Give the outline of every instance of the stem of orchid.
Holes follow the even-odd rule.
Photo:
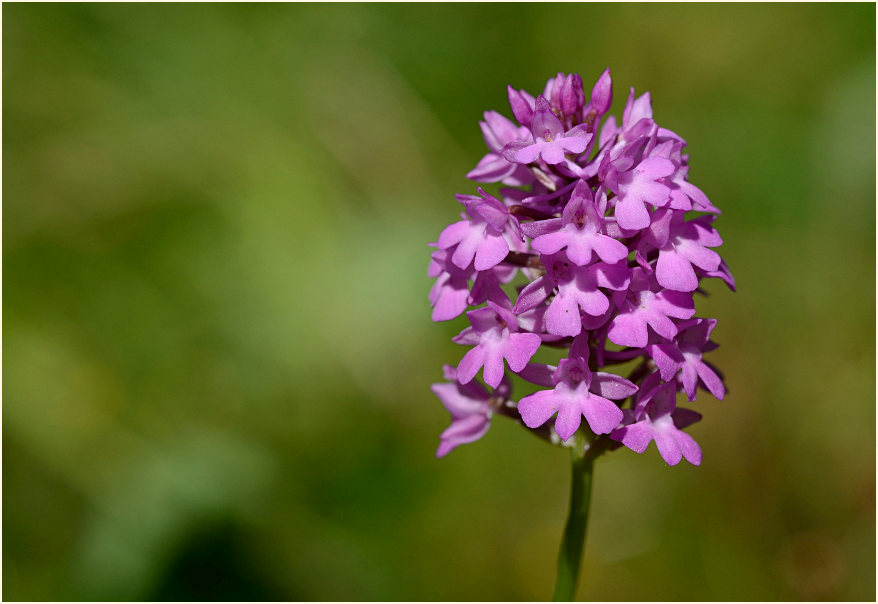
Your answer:
[[[572,478],[568,517],[559,553],[557,575],[553,601],[574,601],[585,543],[593,473],[594,455],[588,455],[586,447],[576,446],[572,448]]]

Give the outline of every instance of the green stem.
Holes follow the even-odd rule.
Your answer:
[[[572,450],[572,479],[569,512],[559,553],[557,577],[553,601],[574,601],[585,541],[593,473],[594,455],[585,453],[584,447],[574,446]]]

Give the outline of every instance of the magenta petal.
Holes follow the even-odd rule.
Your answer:
[[[474,266],[477,271],[485,271],[495,266],[504,260],[509,251],[509,246],[505,238],[499,235],[493,235],[489,234],[475,252],[475,261]]]
[[[569,399],[562,402],[559,409],[555,424],[555,431],[562,440],[566,442],[578,429],[581,424],[582,413],[580,406],[576,400]]]
[[[592,431],[596,434],[604,434],[609,433],[614,429],[619,426],[623,418],[623,414],[617,405],[606,399],[592,394],[582,406],[585,417]]]
[[[556,368],[550,365],[535,363],[528,363],[523,370],[517,372],[520,377],[531,383],[552,389],[554,385],[553,375]]]
[[[638,387],[627,379],[612,373],[596,372],[593,377],[590,389],[593,392],[605,398],[616,400],[624,399],[637,392]]]
[[[676,439],[668,432],[663,430],[657,430],[655,434],[655,441],[660,454],[666,463],[673,466],[679,463],[682,458],[682,453]]]
[[[697,443],[691,436],[682,431],[678,430],[674,435],[675,439],[684,458],[692,464],[697,466],[701,464],[702,458],[702,452],[699,445]]]
[[[506,159],[509,163],[518,162],[515,158],[518,153],[522,150],[529,147],[533,147],[533,142],[519,141],[515,141],[507,144],[502,148],[499,154]]]
[[[626,196],[618,201],[616,205],[615,212],[616,220],[620,227],[625,229],[636,230],[645,228],[650,225],[650,219],[649,214],[642,200],[633,196]]]
[[[563,132],[563,125],[558,118],[552,111],[549,102],[540,94],[536,99],[532,125],[531,130],[535,138],[539,137],[549,141],[560,136]]]
[[[720,235],[711,225],[713,217],[707,216],[702,216],[691,221],[686,224],[694,229],[695,236],[689,235],[686,239],[690,240],[704,247],[715,247],[723,245],[723,241]]]
[[[638,453],[644,453],[648,447],[649,443],[653,440],[654,430],[650,422],[646,421],[642,421],[614,431],[610,434],[610,438],[614,440],[620,441],[628,448]]]
[[[708,389],[715,398],[722,400],[725,393],[725,389],[721,379],[717,375],[707,364],[702,361],[695,364],[695,370]]]
[[[431,385],[431,390],[440,400],[443,405],[454,418],[466,417],[478,412],[484,405],[484,401],[478,400],[465,395],[457,383],[440,383]]]
[[[594,330],[604,326],[609,319],[613,312],[614,307],[610,306],[606,312],[599,316],[593,316],[586,314],[582,315],[582,327],[586,330]]]
[[[459,443],[454,443],[450,441],[440,441],[440,445],[437,449],[435,456],[438,458],[442,458],[455,448]]]
[[[481,438],[487,432],[490,427],[490,418],[486,415],[472,415],[468,417],[453,421],[451,425],[440,436],[441,441],[436,453],[436,457],[440,458],[446,455],[457,446],[473,442]]]
[[[470,229],[464,238],[457,245],[452,256],[452,263],[456,266],[462,269],[468,268],[474,257],[477,250],[483,239],[474,229]]]
[[[696,400],[698,375],[694,364],[690,363],[686,363],[682,367],[680,379],[687,397],[690,402]]]
[[[528,164],[534,162],[540,154],[543,145],[536,143],[522,148],[514,153],[513,158],[516,163]]]
[[[653,306],[658,310],[668,316],[680,319],[690,319],[695,313],[693,297],[689,293],[666,290],[657,294],[653,302]]]
[[[675,346],[671,344],[650,345],[647,350],[658,368],[662,379],[666,381],[670,381],[680,368],[684,361],[683,356]]]
[[[677,408],[673,411],[672,416],[673,422],[677,429],[681,430],[701,420],[702,415],[690,409],[681,408]]]
[[[598,144],[602,149],[619,131],[615,117],[611,115],[606,119],[602,128],[601,129]]]
[[[609,67],[601,75],[593,87],[590,100],[590,106],[598,115],[602,115],[608,111],[612,101],[612,82]]]
[[[670,189],[670,198],[667,207],[675,210],[688,211],[692,209],[691,200],[680,190],[672,186]]]
[[[642,178],[652,180],[659,178],[671,176],[676,171],[676,167],[671,160],[662,157],[652,157],[642,161],[635,170],[638,175],[638,179]]]
[[[484,113],[485,121],[487,128],[482,127],[482,131],[485,138],[486,143],[492,151],[497,151],[504,145],[515,140],[519,137],[519,128],[512,122],[501,114],[495,111],[488,111]]]
[[[589,131],[589,125],[583,123],[575,126],[563,134],[561,138],[571,140],[575,138],[585,139],[586,143],[594,136]]]
[[[457,368],[457,373],[458,381],[462,384],[467,384],[474,378],[478,371],[483,365],[488,352],[483,346],[479,345],[467,352],[460,362]],[[496,382],[499,384],[499,380]]]
[[[505,138],[499,135],[489,123],[489,119],[484,121],[479,121],[479,126],[487,147],[493,152],[495,152],[502,148],[506,143],[515,140],[515,135],[509,138]],[[486,119],[489,113],[497,113],[495,112],[486,112],[485,115]]]
[[[527,223],[527,222],[521,224],[521,229],[524,234],[533,239],[539,238],[544,235],[555,232],[562,228],[562,221],[559,217],[545,220]]]
[[[648,333],[646,323],[643,318],[632,313],[628,314],[620,314],[613,319],[608,334],[609,339],[614,343],[621,346],[628,346],[639,348],[646,346],[648,339]]]
[[[465,442],[471,442],[481,437],[488,430],[490,423],[489,417],[486,412],[481,414],[473,414],[454,420],[448,428],[440,434],[440,438],[445,439],[449,439],[453,438],[461,444]]]
[[[539,335],[532,333],[515,333],[510,335],[506,345],[504,355],[511,370],[517,373],[522,371],[541,344],[541,340]]]
[[[565,158],[563,149],[557,141],[554,141],[550,143],[542,143],[541,146],[540,155],[547,164],[554,165],[564,162]]]
[[[597,317],[602,315],[609,309],[609,299],[599,290],[596,289],[587,291],[580,291],[578,295],[578,303],[586,314]]]
[[[481,342],[481,334],[497,326],[497,317],[495,311],[490,308],[481,308],[467,312],[467,316],[472,326],[472,334]],[[466,330],[456,337],[461,338]],[[471,342],[462,342],[455,340],[458,343],[464,343],[468,344]]]
[[[481,342],[480,334],[475,331],[472,327],[468,327],[452,338],[452,341],[457,344],[469,346],[476,346]],[[477,311],[471,311],[467,313],[468,318]]]
[[[706,271],[714,271],[719,267],[721,260],[720,255],[716,252],[691,241],[683,241],[676,245],[677,252],[693,264]]]
[[[545,314],[545,320],[547,331],[552,334],[562,336],[576,336],[581,332],[582,326],[580,316],[579,307],[573,296],[564,296],[559,293],[551,302]]]
[[[626,129],[630,128],[644,118],[652,118],[651,97],[648,91],[635,100],[634,97],[634,90],[633,86],[630,90],[629,98],[623,113],[623,119]]]
[[[579,136],[563,137],[558,140],[559,143],[565,151],[577,154],[582,153],[587,148],[588,144],[592,137],[590,134],[585,136]]]
[[[468,234],[472,224],[469,220],[462,220],[446,227],[441,233],[438,239],[437,246],[441,249],[446,249],[460,242]],[[465,266],[461,268],[467,268]]]
[[[656,279],[661,286],[672,290],[684,292],[693,292],[698,286],[698,278],[690,262],[674,250],[661,250],[656,265]]]
[[[467,307],[468,292],[464,291],[444,290],[440,295],[434,308],[431,317],[434,322],[442,322],[452,320],[461,314]]]
[[[601,263],[594,265],[593,269],[596,276],[598,286],[608,288],[617,291],[625,290],[629,287],[631,280],[631,272],[625,263],[620,261],[614,264]]]
[[[508,98],[514,116],[520,124],[528,126],[532,123],[534,106],[535,103],[533,98],[523,90],[517,91],[510,86],[507,86]]]
[[[492,200],[488,201],[468,206],[468,213],[472,207],[472,212],[480,217],[499,233],[505,229],[509,219],[509,210],[499,202]],[[479,188],[480,192],[483,189]]]
[[[513,309],[513,313],[520,314],[534,308],[544,301],[551,293],[554,289],[554,285],[549,277],[544,275],[526,286],[521,292]]]
[[[627,247],[619,241],[611,237],[601,234],[595,234],[591,240],[591,244],[594,250],[603,261],[609,264],[614,264],[625,258],[629,252]]]
[[[526,426],[530,428],[536,428],[542,425],[552,417],[558,411],[557,398],[553,390],[543,390],[521,399],[518,404],[518,410]]]
[[[466,178],[479,182],[490,183],[501,181],[512,173],[515,169],[515,165],[510,163],[502,156],[495,153],[489,153],[483,157],[475,167],[471,171],[466,174]]]
[[[485,357],[483,375],[484,382],[494,388],[498,387],[504,376],[503,350],[499,345],[488,349]],[[480,345],[481,349],[486,345]]]
[[[659,207],[665,206],[670,200],[670,189],[666,186],[660,183],[651,181],[647,181],[638,183],[635,193],[643,200],[648,202],[654,206]]]
[[[432,317],[434,321],[444,321],[452,319],[458,316],[466,309],[469,294],[467,278],[456,275],[452,275],[443,271],[439,273],[438,277],[430,291],[429,300],[433,310]]]
[[[561,250],[564,246],[568,244],[571,235],[566,230],[562,230],[540,236],[533,240],[531,244],[532,249],[543,254],[553,254]]]
[[[677,329],[673,321],[659,311],[649,309],[643,313],[647,323],[656,333],[669,340],[673,339],[677,334]]]
[[[584,266],[588,265],[592,258],[592,245],[597,235],[580,233],[573,234],[565,231],[567,248],[566,254],[571,261],[578,266]]]

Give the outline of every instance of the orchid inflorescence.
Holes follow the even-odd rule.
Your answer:
[[[734,291],[734,278],[715,249],[723,243],[713,224],[719,212],[700,189],[688,181],[688,157],[682,137],[654,123],[649,92],[636,98],[632,87],[619,125],[613,115],[601,123],[613,100],[609,68],[598,79],[587,102],[579,74],[557,74],[535,98],[523,90],[507,89],[515,122],[494,111],[486,112],[480,126],[489,151],[466,177],[480,183],[501,183],[496,195],[477,187],[477,194],[455,196],[465,209],[461,219],[442,230],[428,272],[436,281],[430,293],[433,321],[450,321],[465,312],[471,324],[452,340],[469,348],[456,367],[444,366],[445,381],[431,387],[451,414],[453,423],[440,435],[439,457],[486,434],[493,414],[510,416],[553,443],[610,449],[623,445],[641,454],[653,439],[664,461],[673,466],[683,458],[698,466],[702,459],[700,447],[683,429],[700,419],[700,413],[676,406],[678,391],[694,402],[700,387],[721,400],[726,392],[720,373],[702,357],[717,346],[709,339],[717,320],[695,317],[693,293],[701,293],[701,278],[720,278]],[[543,388],[515,402],[511,399],[510,374]],[[541,347],[566,352],[555,366],[531,361]],[[634,363],[628,377],[602,371],[607,366]],[[486,387],[474,380],[480,369]],[[580,430],[583,416],[589,428]]]

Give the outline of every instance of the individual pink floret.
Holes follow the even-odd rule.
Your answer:
[[[615,208],[615,217],[620,227],[627,229],[642,229],[650,226],[650,217],[645,204],[648,203],[656,207],[665,206],[670,200],[670,188],[660,180],[674,173],[676,168],[670,160],[660,157],[651,157],[641,161],[633,168],[617,172],[613,180],[609,181],[609,186],[618,197]]]
[[[695,401],[699,380],[712,395],[720,400],[724,398],[725,388],[722,380],[714,368],[702,359],[704,353],[715,350],[718,346],[710,340],[710,335],[718,322],[714,319],[692,319],[679,324],[677,336],[670,342],[664,342],[648,346],[647,351],[656,364],[664,381],[671,381],[677,378],[681,383],[689,401]]]
[[[623,261],[612,265],[601,262],[581,268],[570,262],[564,252],[555,254],[543,256],[542,261],[546,268],[546,275],[534,281],[523,289],[513,309],[517,314],[533,308],[544,301],[557,288],[557,292],[551,301],[545,315],[545,327],[550,334],[561,336],[576,336],[583,330],[580,310],[593,317],[601,316],[609,309],[610,300],[600,288],[605,288],[617,291],[625,291],[629,284],[630,272]]]
[[[476,271],[485,271],[499,264],[506,256],[510,250],[509,244],[505,236],[507,230],[516,228],[506,206],[500,201],[479,189],[481,197],[467,196],[465,204],[469,218],[451,224],[442,231],[436,246],[443,251],[455,247],[451,259],[454,265],[462,269],[467,269],[472,262]]]
[[[559,164],[565,161],[565,153],[579,154],[585,151],[593,136],[588,130],[586,124],[581,124],[565,132],[562,123],[552,111],[549,103],[544,96],[538,95],[536,102],[531,129],[532,141],[524,142],[511,142],[504,146],[503,153],[504,157],[511,162],[522,164],[530,164],[540,158],[548,164]]]
[[[582,266],[589,264],[592,260],[593,252],[604,262],[614,264],[628,256],[628,248],[619,241],[603,233],[604,221],[595,207],[592,191],[584,181],[579,180],[563,212],[558,230],[538,236],[532,241],[531,246],[534,250],[543,254],[553,254],[565,248],[567,256],[575,265]],[[527,234],[527,226],[522,228]]]
[[[440,434],[440,444],[436,452],[436,457],[443,457],[459,445],[473,442],[481,438],[489,430],[492,413],[490,402],[492,396],[482,385],[475,382],[464,384],[457,382],[456,369],[446,364],[443,368],[445,378],[451,382],[432,384],[431,389],[451,415],[452,419],[451,425]],[[503,398],[509,394],[509,383],[505,380],[495,392]]]
[[[541,384],[555,387],[551,390],[543,390],[519,400],[518,409],[526,426],[533,428],[541,426],[557,413],[555,430],[562,441],[567,441],[579,428],[583,416],[594,434],[606,434],[618,427],[624,416],[619,407],[609,399],[623,399],[637,392],[637,386],[622,377],[607,373],[594,373],[589,370],[587,359],[577,354],[577,348],[581,351],[583,346],[573,345],[570,358],[562,359],[552,377],[552,384]],[[587,344],[583,347],[587,355]]]
[[[697,289],[699,279],[694,267],[710,272],[718,270],[722,258],[719,254],[708,248],[722,245],[722,239],[718,233],[710,224],[713,220],[713,216],[703,216],[686,222],[683,213],[669,210],[660,210],[654,214],[652,226],[645,234],[641,248],[658,247],[658,257],[655,270],[658,283],[668,289],[683,292],[691,292]]]
[[[504,359],[513,372],[521,371],[539,347],[541,342],[540,336],[533,333],[519,333],[519,320],[511,311],[490,300],[487,307],[466,313],[472,326],[465,329],[452,340],[457,344],[475,346],[465,354],[457,367],[458,379],[463,385],[470,382],[482,367],[484,381],[492,387],[498,387],[504,375]]]
[[[649,389],[650,385],[654,384],[659,380],[647,380],[641,387],[642,397],[633,411],[629,410],[625,414],[634,421],[630,424],[612,431],[609,438],[620,442],[637,453],[645,452],[650,442],[654,441],[662,458],[671,466],[678,464],[683,457],[695,466],[702,464],[702,452],[696,441],[681,429],[701,419],[701,415],[694,411],[676,408],[674,383],[662,384]]]
[[[479,162],[476,167],[465,176],[469,179],[485,183],[501,182],[511,186],[520,186],[528,184],[534,181],[534,175],[523,165],[509,162],[501,153],[504,146],[509,143],[528,140],[531,138],[529,129],[523,126],[517,126],[511,121],[495,111],[489,111],[484,114],[485,120],[479,122],[485,142],[490,151]]]
[[[671,318],[686,319],[693,317],[695,311],[692,296],[685,293],[662,289],[655,281],[653,277],[647,275],[640,266],[632,270],[631,282],[624,301],[621,305],[619,313],[612,321],[607,335],[612,342],[621,346],[629,346],[639,348],[646,346],[649,338],[648,327],[652,328],[655,332],[665,338],[670,339],[677,335],[677,328]]]

